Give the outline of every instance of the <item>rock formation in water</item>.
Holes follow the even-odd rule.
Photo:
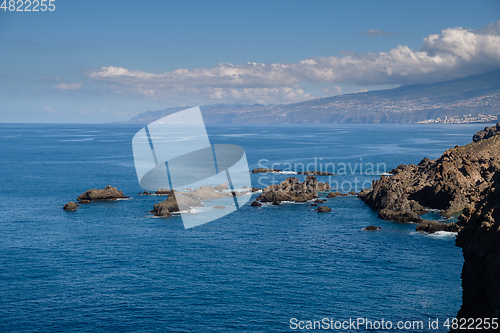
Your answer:
[[[71,201],[69,202],[63,206],[63,209],[69,211],[76,211],[78,207],[78,206],[75,202]]]
[[[363,230],[368,231],[375,231],[380,230],[383,228],[372,225],[369,225],[371,226],[368,226],[364,228],[363,229]]]
[[[296,177],[290,177],[278,185],[271,185],[263,189],[263,193],[258,196],[257,201],[279,203],[283,201],[304,202],[314,199],[318,197],[317,192],[330,190],[330,186],[327,182],[323,183],[319,182],[314,176],[307,176],[305,180],[301,183]]]
[[[389,172],[393,176],[383,176],[378,180],[373,182],[372,187],[359,192],[358,197],[371,207],[378,210],[380,218],[393,221],[425,223],[418,228],[423,231],[428,227],[431,232],[436,228],[442,230],[443,226],[435,222],[424,221],[419,215],[427,212],[426,208],[439,209],[443,217],[450,217],[454,214],[460,213],[466,206],[474,204],[480,200],[483,192],[492,185],[492,176],[500,170],[500,136],[493,136],[478,134],[483,132],[490,133],[500,125],[497,125],[483,131],[476,133],[475,138],[483,137],[485,138],[461,147],[457,146],[446,151],[440,158],[433,160],[425,158],[417,165],[401,165]],[[456,231],[462,227],[451,225],[446,227]]]
[[[153,216],[163,217],[167,217],[171,216],[171,213],[176,212],[187,211],[191,208],[196,207],[204,207],[200,200],[195,199],[186,195],[176,192],[169,195],[167,199],[155,205],[153,210],[149,212],[155,215]]]
[[[225,183],[213,187],[208,185],[203,185],[195,189],[185,189],[185,192],[180,192],[175,190],[161,191],[159,195],[168,195],[167,199],[155,205],[153,210],[149,212],[155,215],[155,216],[168,217],[174,212],[187,211],[191,208],[204,206],[201,202],[203,200],[210,200],[224,198],[230,198],[234,196],[240,196],[250,194],[253,190],[247,187],[244,191],[227,192],[229,186]],[[227,208],[222,206],[216,206],[215,209],[222,209]],[[160,192],[156,192],[157,195]]]
[[[462,227],[455,244],[463,249],[464,263],[462,271],[463,303],[457,317],[462,318],[498,318],[500,314],[500,171],[495,176],[491,187],[485,190],[483,199],[473,205],[467,207],[459,217],[458,225]]]
[[[332,210],[331,208],[324,206],[318,206],[316,210],[318,212],[324,213],[329,212],[333,211]]]
[[[92,189],[87,191],[79,196],[78,196],[77,200],[82,203],[86,203],[92,201],[116,200],[123,198],[129,198],[124,195],[122,191],[117,190],[117,188],[109,185],[102,189]]]
[[[253,173],[278,173],[282,171],[278,169],[259,168],[256,168],[251,171]]]
[[[349,194],[339,192],[339,191],[335,192],[332,192],[328,193],[327,198],[333,198],[341,196],[346,196]]]

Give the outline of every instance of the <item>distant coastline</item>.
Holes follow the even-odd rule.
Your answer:
[[[221,104],[200,106],[206,124],[302,124],[367,123],[460,123],[497,122],[500,109],[500,69],[488,72],[452,80],[430,84],[408,85],[392,89],[347,94],[310,100],[298,103],[275,105]],[[147,124],[170,114],[191,107],[184,106],[155,111],[143,112],[121,124]]]

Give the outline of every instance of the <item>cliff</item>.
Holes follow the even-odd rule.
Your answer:
[[[458,231],[456,246],[463,248],[464,264],[462,271],[463,303],[456,318],[498,318],[500,314],[500,137],[500,123],[476,133],[473,137],[473,142],[465,146],[457,146],[448,150],[439,158],[433,161],[425,158],[417,165],[401,165],[389,172],[394,176],[385,177],[373,182],[372,187],[359,193],[359,197],[373,208],[379,210],[379,217],[402,222],[418,222],[417,230],[432,232],[439,230]],[[439,223],[434,221],[423,221],[420,216],[428,208],[440,209],[442,215],[448,217],[456,213],[461,213],[456,224]],[[498,331],[498,329],[484,330],[482,331]],[[487,328],[481,322],[480,327]],[[464,330],[451,330],[455,332]]]
[[[456,240],[456,245],[462,248],[465,261],[462,272],[463,304],[456,318],[498,318],[500,314],[500,173],[496,173],[492,186],[485,190],[483,199],[472,206],[466,208],[460,217],[458,223],[462,228]]]
[[[379,218],[403,222],[411,222],[427,224],[419,215],[427,212],[427,208],[439,209],[444,217],[450,217],[461,212],[466,207],[474,204],[481,200],[484,195],[485,190],[492,186],[493,175],[500,171],[500,137],[491,133],[496,134],[495,130],[500,124],[477,133],[474,137],[477,141],[464,146],[457,146],[446,151],[440,158],[433,160],[425,158],[417,165],[401,165],[389,172],[392,176],[382,177],[380,180],[374,181],[370,189],[361,191],[358,197],[371,207],[379,211]],[[450,225],[450,231],[462,229],[460,225],[456,226]]]

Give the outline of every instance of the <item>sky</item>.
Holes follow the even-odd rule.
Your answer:
[[[52,0],[56,10],[35,12],[0,10],[0,122],[96,123],[126,120],[141,112],[177,106],[191,106],[224,103],[231,104],[283,104],[342,94],[397,87],[401,85],[437,82],[500,68],[500,1],[269,1],[98,1]]]

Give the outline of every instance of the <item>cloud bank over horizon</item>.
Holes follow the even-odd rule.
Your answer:
[[[321,97],[307,92],[300,85],[306,83],[321,84],[325,93],[342,93],[341,84],[351,84],[362,88],[379,85],[396,85],[432,83],[484,72],[500,68],[500,20],[475,30],[458,27],[443,29],[440,34],[432,34],[424,38],[419,50],[413,50],[407,46],[400,45],[386,52],[356,54],[347,52],[341,56],[312,57],[295,63],[249,63],[236,65],[229,63],[221,63],[212,68],[180,69],[159,74],[111,66],[83,70],[83,74],[88,80],[105,84],[108,90],[115,94],[141,97],[158,101],[167,101],[171,104],[255,103],[264,104],[291,103]],[[364,32],[372,37],[395,34],[375,29],[371,29]],[[66,85],[62,84],[54,88],[61,89],[80,89],[82,84]]]

